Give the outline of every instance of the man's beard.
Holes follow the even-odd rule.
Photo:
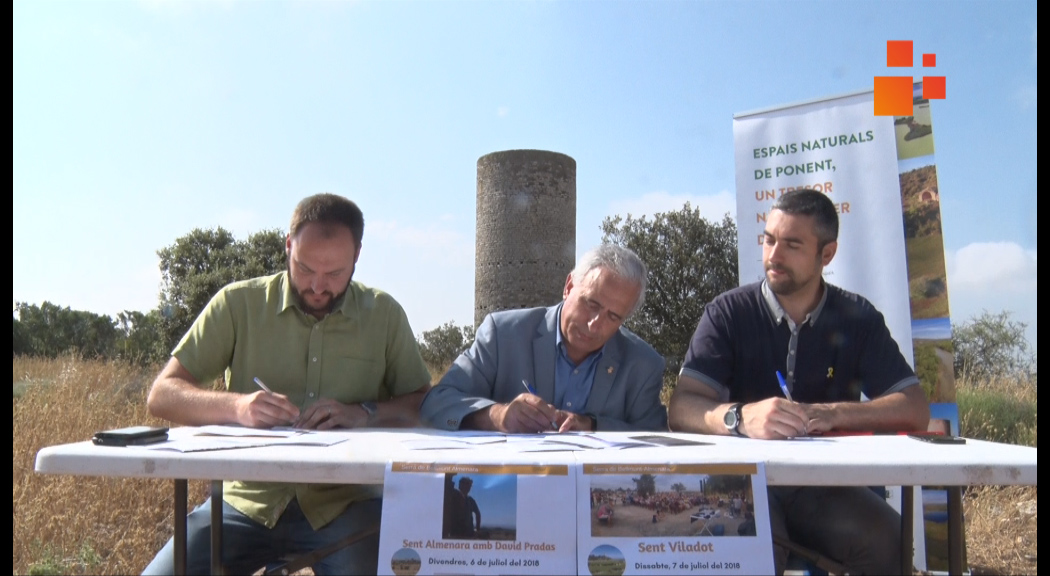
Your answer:
[[[777,268],[771,265],[765,265],[767,283],[774,294],[782,296],[788,296],[798,291],[802,287],[796,280],[793,272],[785,268]],[[775,268],[784,275],[776,282],[770,279],[768,272]]]
[[[299,291],[292,280],[292,274],[289,263],[287,266],[288,280],[291,285],[292,290],[297,306],[304,312],[311,315],[318,314],[326,315],[332,312],[345,294],[347,289],[337,295],[329,291],[322,292],[321,295],[327,295],[329,298],[324,306],[318,307],[311,306],[306,299],[306,294],[315,294],[310,288],[305,291]],[[349,280],[347,286],[349,286]]]

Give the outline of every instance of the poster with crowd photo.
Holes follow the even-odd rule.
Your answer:
[[[873,91],[735,115],[733,120],[736,175],[739,270],[741,285],[763,279],[762,247],[766,218],[772,205],[783,193],[798,188],[811,188],[827,194],[835,204],[840,223],[837,255],[823,271],[826,281],[866,297],[883,313],[889,329],[908,361],[913,364],[910,302],[894,122],[893,117],[873,115]]]
[[[773,572],[772,540],[769,530],[768,507],[764,467],[761,463],[675,465],[671,464],[611,463],[585,463],[577,476],[577,573],[582,575],[661,574],[760,574]]]
[[[385,477],[378,573],[411,576],[419,574],[565,574],[575,573],[575,466],[568,464],[536,465],[519,464],[503,465],[409,462],[393,462],[388,465]]]

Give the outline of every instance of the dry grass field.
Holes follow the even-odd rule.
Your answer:
[[[13,574],[138,574],[171,534],[173,524],[171,481],[40,475],[33,472],[36,453],[45,446],[87,440],[98,430],[140,424],[165,425],[145,412],[145,395],[153,373],[121,364],[61,358],[54,360],[15,358],[13,364]],[[969,490],[964,501],[969,565],[978,573],[1037,574],[1037,495],[1035,487],[985,488]],[[191,508],[205,499],[206,482],[189,482]],[[1034,381],[1031,386],[1031,403],[1035,403]],[[967,433],[967,420],[963,415],[963,432]],[[1030,432],[1034,444],[1035,427]]]

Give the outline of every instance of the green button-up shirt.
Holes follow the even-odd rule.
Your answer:
[[[285,395],[302,410],[324,397],[347,403],[384,400],[423,389],[431,381],[403,308],[389,295],[352,281],[341,303],[321,321],[298,309],[286,271],[275,275],[233,283],[223,288],[208,304],[172,353],[200,382],[209,382],[224,374],[228,391],[250,393],[258,390],[252,379],[258,377],[274,391]],[[306,518],[316,530],[339,516],[351,502],[382,496],[381,485],[328,485],[225,481],[224,500],[254,520],[272,528],[292,498],[297,498]]]

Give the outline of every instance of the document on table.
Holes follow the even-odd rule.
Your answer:
[[[234,426],[203,426],[194,435],[175,439],[147,447],[154,450],[172,450],[182,452],[188,452],[245,448],[265,446],[296,445],[307,446],[331,446],[347,440],[347,436],[341,432],[292,429],[288,428],[258,429]]]
[[[606,438],[587,433],[564,432],[566,433],[514,434],[473,433],[460,435],[406,440],[402,442],[402,446],[410,450],[479,449],[509,452],[520,452],[606,450],[618,450],[642,447],[688,445],[692,446],[710,444],[654,434],[634,436],[625,440]]]

